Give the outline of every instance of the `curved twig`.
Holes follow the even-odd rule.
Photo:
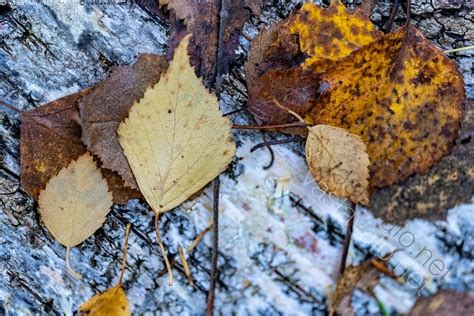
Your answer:
[[[173,278],[173,273],[172,268],[170,263],[165,249],[160,236],[159,225],[159,213],[155,213],[154,223],[157,240],[158,243],[164,259],[166,268],[168,272],[168,286],[172,286],[174,281]]]
[[[304,139],[304,138],[297,136],[293,137],[290,137],[285,139],[272,141],[264,142],[263,142],[252,147],[250,150],[251,153],[260,148],[265,147],[271,145],[277,145],[282,144],[296,142],[305,140]]]

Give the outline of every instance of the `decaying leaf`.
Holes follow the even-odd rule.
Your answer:
[[[344,273],[337,282],[336,289],[330,303],[330,315],[355,315],[351,303],[351,298],[353,293],[356,289],[373,294],[372,290],[378,282],[380,278],[380,276],[384,274],[395,279],[396,276],[386,265],[383,261],[372,259],[364,262],[357,266],[350,266],[346,268]]]
[[[80,306],[79,311],[80,315],[101,316],[126,316],[131,315],[129,308],[128,300],[122,286],[122,281],[126,265],[126,258],[128,246],[128,240],[131,224],[127,225],[121,273],[117,285],[107,290],[92,297],[91,299]]]
[[[189,46],[189,53],[191,57],[191,64],[196,67],[197,74],[205,80],[206,86],[210,86],[214,80],[217,71],[216,67],[222,67],[221,73],[227,72],[230,64],[234,58],[239,42],[239,38],[240,32],[245,22],[249,19],[252,14],[259,15],[263,4],[263,0],[240,0],[226,1],[225,8],[226,13],[225,17],[221,18],[221,0],[206,0],[202,1],[188,0],[159,0],[160,5],[166,5],[168,9],[172,10],[178,19],[172,26],[172,34],[171,43],[176,42],[181,36],[179,33],[179,20],[183,20],[186,27],[187,32],[194,34]],[[222,55],[218,66],[216,62],[219,46],[219,30],[222,29]]]
[[[474,193],[474,100],[468,100],[465,107],[466,112],[461,125],[460,135],[451,153],[433,166],[426,174],[418,174],[411,177],[405,182],[375,191],[370,197],[370,209],[374,216],[381,218],[385,221],[399,225],[403,225],[406,220],[417,218],[436,220],[445,219],[449,209],[457,205],[470,202]]]
[[[286,20],[276,24],[260,33],[252,43],[245,68],[249,92],[249,111],[259,119],[268,124],[280,124],[287,123],[293,119],[284,111],[275,107],[274,99],[287,108],[301,115],[305,114],[313,107],[319,95],[319,87],[320,75],[326,71],[337,61],[347,56],[355,50],[373,41],[382,35],[358,8],[354,13],[349,13],[343,4],[338,1],[333,1],[327,9],[312,3],[305,3],[300,10],[289,16]]]
[[[331,125],[345,128],[362,138],[366,145],[371,163],[371,172],[370,184],[371,188],[385,186],[406,180],[412,174],[425,171],[449,152],[457,135],[463,112],[464,94],[463,80],[455,62],[446,57],[441,50],[425,39],[421,33],[413,26],[407,25],[360,49],[340,62],[322,77],[325,91],[315,104],[314,108],[307,114],[306,119],[310,123]]]
[[[464,293],[448,290],[443,290],[428,298],[420,297],[417,301],[415,306],[411,311],[409,315],[414,316],[434,316],[457,315],[474,315],[474,298],[468,293]]]
[[[174,56],[167,71],[156,85],[146,91],[144,97],[130,108],[129,117],[122,122],[118,129],[119,140],[143,195],[154,211],[158,214],[176,207],[226,169],[235,154],[235,145],[230,135],[230,121],[223,117],[216,97],[208,92],[190,65],[187,49],[190,36],[188,34],[182,41],[175,51]]]
[[[79,99],[91,91],[89,89],[58,99],[31,111],[22,113],[22,118],[20,148],[21,180],[22,188],[36,200],[40,191],[44,189],[49,179],[82,155],[86,153],[86,149],[81,141],[81,128],[77,122],[79,117],[78,104]],[[132,198],[138,198],[142,195],[137,191],[125,188],[119,174],[103,169],[103,173],[107,180],[115,203],[124,203]]]
[[[100,316],[126,316],[131,315],[129,308],[128,300],[125,293],[123,289],[120,285],[117,285],[108,289],[102,293],[97,294],[88,301],[81,306],[79,311],[81,315]]]
[[[82,139],[88,150],[98,157],[102,163],[102,167],[117,172],[122,178],[127,186],[134,189],[139,189],[127,161],[117,140],[116,131],[119,124],[128,114],[129,109],[133,104],[133,102],[142,98],[145,91],[148,87],[158,82],[161,74],[167,67],[166,57],[150,54],[141,54],[135,64],[130,66],[126,65],[116,67],[108,78],[95,86],[92,91],[83,97],[79,103],[82,131]]]
[[[368,186],[369,184],[369,158],[366,151],[366,146],[359,137],[341,128],[325,125],[318,125],[309,128],[308,137],[306,143],[306,157],[309,168],[318,183],[325,191],[334,193],[336,196],[349,199],[356,204],[367,205],[369,200]]]
[[[80,156],[77,160],[70,163],[68,167],[63,169],[48,181],[44,190],[40,192],[38,200],[40,214],[43,221],[46,226],[51,233],[58,241],[69,249],[77,245],[93,234],[97,229],[101,227],[112,205],[112,195],[108,190],[107,184],[91,155],[87,153]]]

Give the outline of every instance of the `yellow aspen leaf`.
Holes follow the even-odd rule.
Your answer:
[[[330,192],[339,197],[350,199],[352,202],[363,205],[367,205],[369,200],[369,194],[368,190],[369,180],[369,158],[366,151],[366,146],[359,137],[341,128],[325,125],[319,125],[308,128],[309,132],[306,144],[306,157],[309,168],[321,188],[327,192]]]
[[[112,205],[112,195],[108,190],[107,183],[90,154],[86,153],[78,158],[77,160],[70,163],[68,167],[61,170],[57,175],[52,177],[46,185],[45,189],[40,192],[38,201],[40,213],[44,223],[53,236],[62,244],[68,248],[67,260],[68,260],[69,249],[79,244],[92,235],[97,229],[101,227]],[[67,261],[69,270],[74,275],[76,274],[70,269],[69,262]]]
[[[365,14],[358,8],[352,13],[349,12],[341,1],[331,1],[329,8],[324,8],[313,3],[305,3],[302,7],[289,22],[288,27],[291,33],[298,35],[301,51],[308,56],[304,62],[304,66],[311,66],[314,71],[321,73],[327,70],[332,63],[349,55],[359,48],[372,42],[384,33],[378,31]]]
[[[80,306],[79,311],[80,315],[103,316],[126,316],[131,315],[129,308],[128,300],[122,286],[122,280],[126,265],[126,258],[128,246],[128,240],[131,224],[127,224],[124,249],[121,273],[117,285],[105,291],[94,296],[88,301]]]
[[[104,292],[100,293],[93,297],[87,302],[80,306],[80,312],[82,315],[101,316],[124,316],[131,315],[129,309],[129,305],[128,300],[125,293],[123,289],[119,284],[113,287],[108,289]]]
[[[234,157],[235,145],[230,135],[231,125],[228,119],[222,116],[216,96],[208,92],[190,65],[187,50],[190,35],[184,38],[175,51],[174,56],[167,71],[158,83],[146,91],[144,97],[131,107],[128,118],[121,123],[118,129],[119,140],[142,193],[154,212],[158,214],[169,210],[179,205],[225,170]]]
[[[312,110],[306,116],[306,120],[318,124],[325,124],[344,128],[361,137],[366,145],[371,164],[370,171],[370,188],[381,187],[406,180],[411,175],[418,172],[424,172],[449,152],[457,136],[463,114],[464,88],[462,77],[454,61],[445,56],[442,51],[427,40],[423,36],[415,27],[407,25],[360,49],[341,61],[322,77],[322,86],[324,91]]]

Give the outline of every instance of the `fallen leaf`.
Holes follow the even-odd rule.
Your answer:
[[[88,150],[101,159],[102,167],[116,172],[121,176],[127,186],[134,189],[139,189],[135,179],[117,139],[116,131],[119,124],[128,114],[129,109],[135,101],[141,99],[146,89],[159,81],[161,73],[167,68],[167,62],[165,57],[151,54],[141,54],[135,64],[115,67],[107,79],[99,83],[86,95],[79,101],[80,116],[82,128],[82,139]]]
[[[412,174],[425,172],[436,162],[449,152],[457,135],[463,112],[464,94],[463,80],[455,62],[446,57],[441,50],[427,40],[423,36],[415,27],[408,25],[356,51],[323,75],[321,85],[325,91],[305,118],[309,124],[325,124],[345,128],[362,138],[366,145],[371,163],[370,188],[381,187],[404,181]]]
[[[353,292],[357,289],[367,293],[373,296],[373,289],[379,281],[381,275],[386,275],[393,278],[397,278],[384,262],[376,259],[371,259],[364,262],[357,266],[350,266],[346,268],[344,274],[338,279],[335,292],[330,303],[330,315],[355,315],[351,304]]]
[[[359,137],[341,128],[325,125],[319,125],[308,128],[308,137],[306,143],[306,159],[310,170],[321,188],[328,192],[334,193],[336,196],[349,199],[356,204],[367,205],[369,200],[369,194],[368,190],[369,180],[369,166],[370,164],[365,145]]]
[[[83,90],[77,93],[58,99],[31,111],[22,113],[20,146],[21,186],[33,198],[37,199],[40,191],[44,189],[49,179],[82,155],[86,153],[86,149],[81,141],[81,128],[77,122],[79,118],[78,101],[91,90]],[[125,188],[119,174],[104,170],[115,203],[126,203],[128,199],[142,197],[138,191]]]
[[[456,315],[474,315],[474,298],[468,293],[464,293],[448,290],[443,290],[430,297],[420,297],[411,311],[409,315],[414,316],[433,316]]]
[[[394,185],[375,191],[370,197],[370,209],[373,215],[382,219],[386,222],[402,225],[409,219],[420,218],[431,220],[440,220],[445,219],[449,209],[457,205],[470,202],[474,193],[474,101],[469,99],[465,106],[466,113],[461,124],[460,135],[451,153],[433,166],[426,174],[417,174],[409,178],[405,183]]]
[[[108,289],[102,293],[97,294],[88,301],[81,306],[79,311],[81,315],[100,316],[126,316],[131,315],[129,308],[129,304],[125,293],[123,289],[120,285],[117,285]]]
[[[153,210],[158,214],[176,207],[226,169],[235,154],[235,144],[230,135],[231,126],[229,120],[221,115],[217,98],[208,92],[189,64],[187,49],[190,36],[188,34],[178,47],[167,71],[162,77],[159,83],[146,91],[144,97],[130,108],[129,117],[122,122],[118,129],[119,141],[129,162],[142,193]]]
[[[112,195],[108,190],[107,184],[91,155],[87,153],[80,156],[77,160],[70,163],[68,167],[63,169],[49,180],[44,190],[40,192],[38,200],[40,214],[44,223],[53,236],[62,244],[69,249],[79,244],[92,235],[97,229],[101,227],[112,205]]]
[[[222,67],[221,72],[223,74],[227,72],[231,63],[235,56],[235,52],[239,43],[239,36],[245,22],[250,18],[252,14],[259,15],[263,4],[263,0],[244,0],[226,1],[226,17],[220,20],[221,8],[221,0],[205,0],[201,1],[189,0],[159,0],[160,6],[167,6],[176,16],[178,21],[171,24],[172,32],[171,43],[177,43],[181,37],[180,31],[179,20],[183,20],[186,27],[187,33],[192,33],[193,37],[189,46],[189,53],[191,57],[191,63],[196,69],[198,76],[203,78],[208,88],[212,84],[217,73],[216,67]],[[217,60],[219,45],[219,33],[221,29],[222,35],[222,54],[218,65]]]
[[[291,117],[284,111],[275,107],[274,99],[287,108],[301,115],[306,114],[314,105],[320,94],[319,89],[320,76],[338,61],[365,45],[371,43],[382,35],[358,8],[351,14],[340,1],[332,1],[328,8],[324,8],[313,3],[306,3],[296,12],[283,21],[261,32],[252,43],[245,69],[249,92],[249,111],[260,120],[268,124],[284,124],[292,121]]]
[[[117,285],[105,291],[94,296],[88,301],[80,306],[79,311],[80,315],[103,316],[126,316],[131,315],[129,308],[128,300],[122,286],[122,279],[125,271],[126,263],[126,258],[128,246],[128,240],[131,224],[129,223],[126,229],[126,233],[121,272]]]

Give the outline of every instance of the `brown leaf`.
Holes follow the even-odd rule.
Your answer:
[[[331,125],[344,128],[361,137],[366,144],[371,162],[370,187],[381,187],[404,181],[412,174],[425,172],[436,162],[449,152],[457,135],[463,113],[464,93],[463,79],[455,62],[446,57],[441,50],[431,43],[413,26],[406,26],[358,50],[348,57],[338,62],[336,66],[323,76],[325,91],[306,118],[310,123]]]
[[[191,57],[191,64],[196,67],[196,72],[199,77],[203,77],[208,88],[213,82],[217,73],[216,65],[216,61],[218,50],[219,29],[222,28],[223,42],[222,55],[218,67],[222,67],[221,73],[227,72],[229,67],[235,56],[235,50],[238,46],[240,32],[245,22],[250,18],[251,14],[259,15],[263,4],[263,0],[240,0],[226,1],[227,18],[220,21],[219,16],[220,16],[221,0],[206,0],[202,1],[188,0],[159,0],[160,5],[165,5],[174,12],[178,20],[184,20],[187,32],[193,34],[188,51]],[[180,33],[179,21],[175,21],[172,25],[172,37],[170,41],[177,45],[182,36]],[[169,45],[174,49],[174,45]]]
[[[422,218],[432,220],[444,219],[449,209],[459,204],[470,202],[474,192],[474,100],[468,100],[465,107],[466,113],[461,125],[460,136],[451,153],[433,166],[426,174],[417,174],[410,178],[403,184],[395,185],[375,191],[371,196],[370,203],[370,210],[377,217],[381,218],[385,221],[399,225],[403,225],[406,220],[416,218]]]
[[[428,298],[420,297],[417,301],[415,306],[411,311],[409,315],[414,316],[434,316],[457,315],[474,315],[474,298],[468,293],[462,293],[449,290],[443,290]]]
[[[66,167],[80,156],[87,152],[80,139],[81,129],[77,122],[79,115],[77,103],[80,98],[87,94],[90,90],[83,91],[58,99],[31,111],[22,113],[22,119],[20,147],[21,182],[22,187],[28,194],[37,199],[40,191],[44,189],[50,178],[58,174],[60,170]],[[125,203],[128,199],[141,197],[140,192],[124,188],[121,179],[116,173],[106,172],[104,175],[113,194],[114,203]]]
[[[326,71],[337,61],[347,56],[355,50],[373,41],[382,35],[373,25],[367,17],[358,10],[353,13],[349,13],[343,4],[338,1],[332,1],[330,6],[326,8],[310,3],[305,3],[300,10],[293,14],[285,20],[272,26],[267,30],[261,32],[252,43],[245,68],[249,92],[249,111],[259,119],[268,124],[281,124],[294,121],[289,115],[276,107],[272,100],[276,99],[283,106],[301,115],[305,114],[313,107],[319,95],[319,87],[320,75]]]
[[[116,172],[121,176],[127,186],[134,189],[139,189],[134,176],[118,142],[116,132],[119,123],[128,115],[128,111],[135,101],[142,98],[146,89],[159,81],[161,73],[168,67],[165,57],[151,54],[140,54],[137,63],[130,66],[126,65],[116,67],[107,79],[99,83],[85,96],[80,100],[79,104],[82,128],[82,139],[88,150],[101,159],[103,167]]]
[[[395,277],[395,276],[383,261],[372,259],[364,262],[357,266],[350,266],[346,268],[344,274],[339,278],[334,295],[330,304],[330,315],[334,314],[341,315],[355,315],[351,303],[352,294],[357,289],[370,294],[373,294],[373,289],[378,282],[382,274],[385,274],[390,277]]]
[[[306,157],[310,171],[316,179],[318,183],[325,191],[333,193],[337,196],[343,198],[347,198],[356,204],[367,205],[369,201],[368,184],[369,186],[369,158],[366,151],[366,146],[359,137],[341,128],[325,125],[319,125],[310,127],[306,144]]]

